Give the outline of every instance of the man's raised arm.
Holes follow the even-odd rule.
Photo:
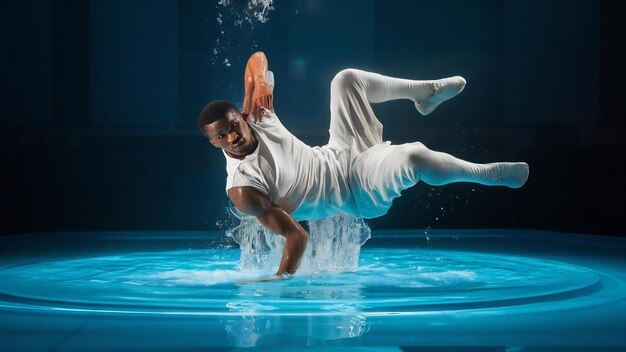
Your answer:
[[[248,215],[255,216],[264,227],[277,234],[284,236],[286,241],[284,247],[281,261],[275,277],[271,277],[266,280],[279,279],[285,274],[291,274],[295,273],[306,248],[308,241],[308,234],[296,220],[280,207],[272,202],[262,193],[251,187],[234,187],[228,190],[228,194],[235,207],[240,211]]]
[[[267,81],[268,61],[264,53],[259,51],[252,54],[247,63],[244,75],[244,100],[242,108],[242,115],[246,118],[251,113],[258,119],[262,119],[260,108],[266,108],[274,113],[273,100],[273,87]]]

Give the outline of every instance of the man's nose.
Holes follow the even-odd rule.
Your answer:
[[[236,132],[232,131],[234,132],[229,133],[227,136],[227,142],[230,143],[232,143],[235,139],[236,141],[237,136]]]

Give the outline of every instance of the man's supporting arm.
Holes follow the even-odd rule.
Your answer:
[[[286,240],[281,261],[278,269],[276,275],[292,274],[295,273],[306,248],[308,241],[308,234],[297,221],[290,216],[287,212],[277,205],[273,203],[262,193],[251,187],[232,187],[228,192],[230,199],[238,210],[246,214],[257,217],[260,223],[274,233],[284,236]]]

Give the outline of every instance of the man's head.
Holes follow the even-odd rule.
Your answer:
[[[256,147],[256,140],[248,123],[245,121],[235,105],[227,101],[219,100],[210,103],[202,110],[198,117],[198,125],[203,134],[208,137],[209,141],[216,147],[221,148],[231,156],[241,158],[251,153]]]

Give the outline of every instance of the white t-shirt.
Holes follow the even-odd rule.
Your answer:
[[[311,147],[299,140],[284,127],[276,115],[267,111],[266,116],[262,121],[257,121],[251,114],[248,122],[258,142],[256,149],[250,154],[241,159],[232,158],[224,152],[227,162],[227,174],[226,191],[233,187],[250,186],[267,195],[270,200],[281,207],[298,221],[324,218],[341,210],[354,216],[359,216],[351,199],[349,179],[350,152],[332,149],[327,146]]]

